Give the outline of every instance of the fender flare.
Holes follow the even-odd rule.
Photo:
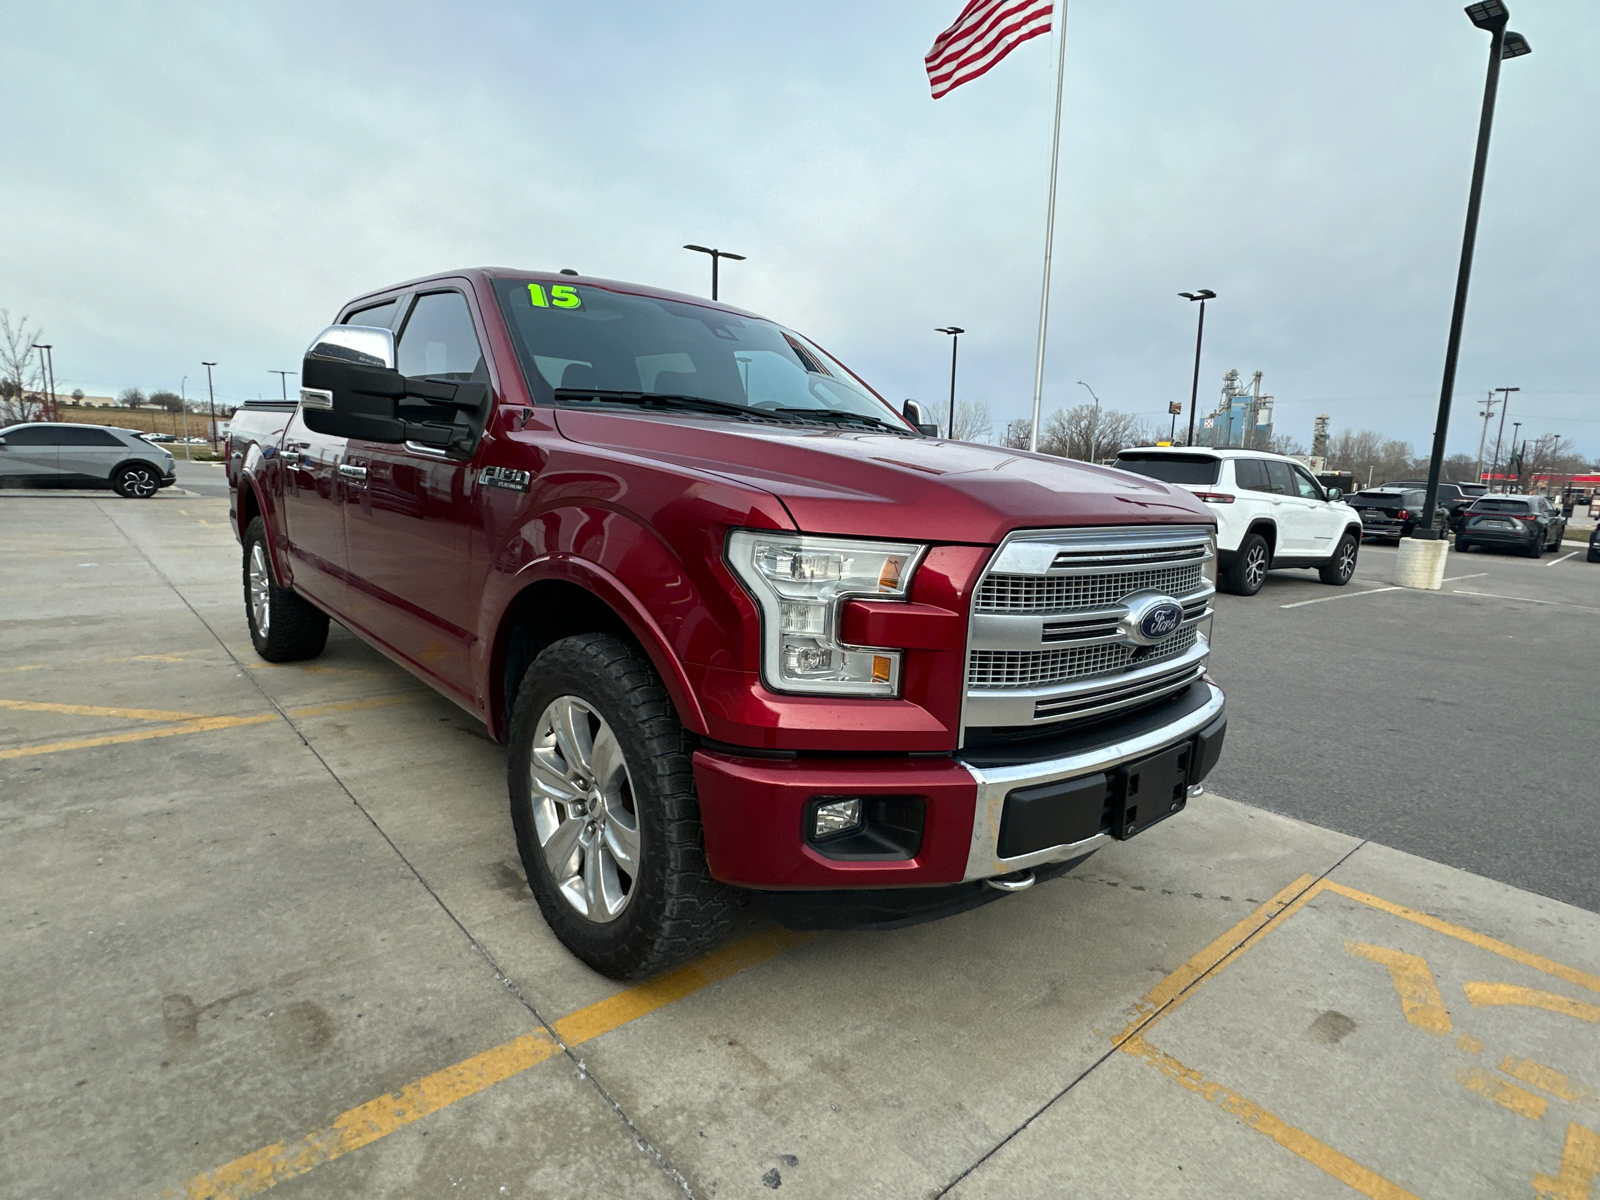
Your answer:
[[[274,510],[265,502],[265,491],[253,471],[242,467],[234,483],[235,507],[235,533],[242,545],[248,524],[245,506],[237,502],[237,497],[248,491],[253,499],[257,516],[261,517],[267,533],[266,542],[273,577],[279,587],[292,588],[292,571],[288,569],[287,556],[281,543],[283,538],[275,527],[271,514]]]
[[[707,721],[688,676],[654,617],[619,579],[592,561],[567,553],[554,553],[529,562],[517,571],[509,597],[495,618],[495,632],[490,654],[490,676],[504,660],[507,615],[528,588],[550,581],[572,584],[589,592],[616,615],[644,650],[661,677],[684,728],[703,737],[708,733]],[[503,695],[493,699],[496,711],[489,713],[491,729],[509,725],[510,713],[497,711],[505,704]]]

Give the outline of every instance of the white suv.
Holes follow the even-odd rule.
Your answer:
[[[1143,447],[1121,451],[1113,466],[1184,488],[1206,503],[1218,522],[1219,587],[1235,594],[1252,595],[1259,591],[1270,568],[1318,568],[1322,582],[1342,587],[1354,574],[1361,537],[1361,522],[1356,510],[1341,502],[1340,489],[1325,490],[1302,464],[1289,457],[1254,450],[1196,447]]]

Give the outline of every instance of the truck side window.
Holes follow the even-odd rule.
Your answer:
[[[1239,489],[1266,492],[1271,490],[1267,477],[1263,460],[1241,459],[1235,460],[1235,479]]]
[[[455,382],[487,382],[483,357],[465,298],[457,291],[426,294],[417,298],[397,345],[397,366],[401,374],[408,377],[426,377]]]
[[[343,324],[382,328],[391,328],[397,303],[394,299],[383,303],[353,312],[345,320]]]

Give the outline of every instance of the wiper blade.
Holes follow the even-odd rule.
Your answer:
[[[691,395],[591,389],[575,389],[563,388],[554,391],[555,400],[589,400],[633,404],[643,407],[705,412],[760,419],[766,413],[748,406]]]
[[[856,423],[906,436],[911,436],[910,430],[872,415],[825,408],[795,407],[783,407],[767,411],[798,415],[814,420]]]

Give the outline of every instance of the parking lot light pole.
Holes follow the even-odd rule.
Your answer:
[[[42,382],[45,394],[45,406],[46,420],[53,421],[59,419],[56,409],[53,367],[53,344],[32,343],[32,348],[43,351],[41,367]]]
[[[712,271],[712,288],[711,297],[714,301],[718,299],[718,267],[720,258],[726,258],[737,261],[744,261],[746,256],[724,251],[719,249],[690,244],[685,244],[683,248],[692,251],[706,254],[711,257]]]
[[[1486,0],[1468,5],[1464,11],[1475,26],[1491,35],[1485,86],[1453,308],[1423,510],[1431,513],[1436,503],[1459,350],[1500,69],[1502,59],[1526,55],[1532,51],[1524,36],[1507,30],[1509,12],[1502,0]],[[1438,532],[1430,527],[1414,531],[1414,538],[1438,538]],[[1438,566],[1442,573],[1442,557]]]
[[[952,337],[952,351],[949,408],[949,424],[947,430],[947,436],[953,440],[955,436],[956,371],[959,335],[966,330],[953,326],[937,328],[936,331]]]
[[[279,374],[280,380],[282,399],[286,401],[287,397],[286,388],[286,379],[287,375],[292,374],[298,375],[298,372],[291,371],[269,370],[269,373]]]
[[[1186,444],[1193,446],[1196,414],[1198,379],[1200,369],[1205,307],[1207,299],[1216,298],[1216,293],[1208,289],[1201,289],[1193,293],[1187,292],[1179,293],[1180,297],[1200,303],[1193,378],[1191,396],[1189,422]]]
[[[213,452],[216,453],[216,424],[212,368],[218,364],[214,361],[208,361],[201,363],[207,368],[208,391],[208,397],[210,420],[209,439]]]
[[[1520,387],[1495,388],[1497,392],[1504,393],[1501,409],[1500,420],[1497,430],[1497,439],[1495,445],[1493,464],[1491,471],[1491,481],[1498,473],[1505,418],[1509,405],[1509,393],[1520,391]]]
[[[1081,380],[1076,382],[1089,391],[1094,403],[1094,414],[1091,427],[1088,461],[1092,463],[1096,461],[1095,454],[1097,448],[1098,434],[1098,421],[1100,413],[1100,400],[1090,385]]]

